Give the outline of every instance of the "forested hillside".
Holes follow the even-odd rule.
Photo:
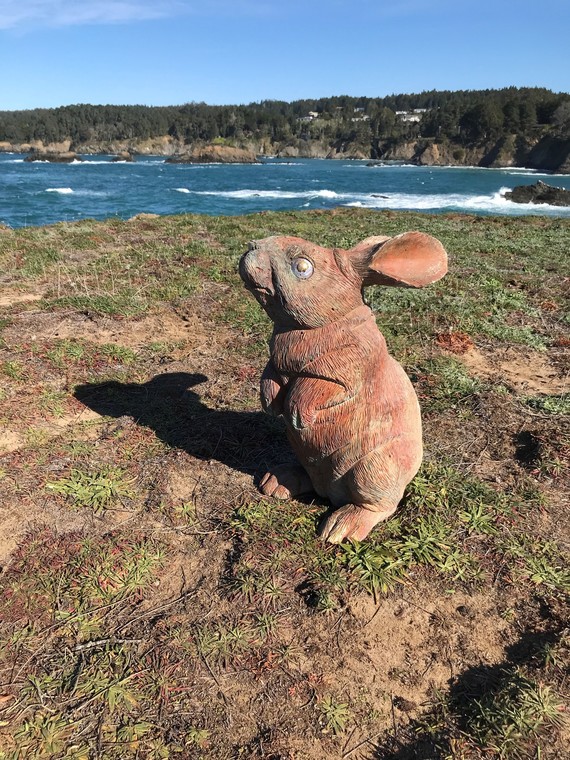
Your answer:
[[[536,130],[545,127],[568,131],[570,127],[570,95],[537,88],[527,89],[508,88],[502,90],[439,92],[435,91],[378,98],[358,98],[345,96],[297,101],[290,103],[270,100],[239,106],[213,106],[200,103],[163,107],[105,105],[101,106],[82,104],[49,109],[0,112],[0,141],[23,143],[38,140],[48,143],[70,139],[75,146],[96,141],[140,139],[166,135],[189,142],[197,140],[264,138],[274,142],[285,141],[295,138],[316,139],[329,141],[348,140],[366,144],[378,139],[410,139],[416,137],[436,137],[469,142],[512,134],[532,136]],[[425,110],[418,121],[407,121],[401,112],[411,112],[415,109]]]
[[[51,109],[37,109],[25,111],[0,111],[0,150],[37,151],[61,150],[82,153],[111,153],[122,152],[169,155],[183,153],[194,143],[211,143],[246,148],[257,154],[288,156],[403,160],[419,164],[465,164],[485,166],[524,165],[539,169],[570,173],[570,95],[539,88],[506,88],[501,90],[469,91],[435,91],[375,98],[343,96],[288,102],[268,100],[247,105],[216,106],[198,103],[164,107],[77,104]]]

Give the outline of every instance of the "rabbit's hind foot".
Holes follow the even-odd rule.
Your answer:
[[[291,498],[314,490],[310,479],[304,468],[299,465],[282,465],[274,468],[271,472],[266,473],[260,482],[259,487],[261,491],[264,495],[283,500]]]
[[[319,531],[321,538],[333,544],[338,544],[347,540],[363,540],[378,523],[384,521],[394,513],[397,505],[392,508],[382,511],[373,511],[360,505],[348,504],[337,509],[322,522]]]

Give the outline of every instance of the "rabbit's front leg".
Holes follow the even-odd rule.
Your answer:
[[[316,423],[319,413],[331,407],[339,405],[351,397],[344,385],[337,382],[319,377],[300,377],[293,384],[287,396],[284,412],[286,422],[296,430],[312,427]]]
[[[261,402],[263,410],[267,413],[274,416],[280,416],[283,412],[283,401],[285,393],[285,387],[281,377],[277,372],[271,359],[265,368],[261,378],[260,388]]]
[[[279,499],[288,499],[313,490],[313,486],[307,473],[300,464],[286,464],[275,467],[264,475],[259,484],[259,488],[264,495]],[[287,389],[271,361],[269,361],[262,375],[261,382],[261,396],[262,408],[269,414],[276,416],[283,414],[284,399]]]

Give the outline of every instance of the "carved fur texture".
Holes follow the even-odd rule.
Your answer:
[[[370,237],[350,250],[328,249],[296,237],[272,237],[253,242],[240,261],[240,274],[247,289],[251,291],[274,322],[269,361],[261,379],[261,402],[264,410],[285,419],[288,437],[301,466],[293,467],[282,466],[265,475],[259,486],[264,494],[278,498],[289,498],[312,490],[329,499],[335,509],[319,528],[324,539],[334,543],[364,539],[375,525],[395,512],[406,486],[418,471],[422,458],[422,436],[420,410],[414,388],[401,366],[390,356],[371,309],[362,300],[363,285],[379,284],[401,287],[422,287],[438,280],[447,272],[447,255],[438,240],[417,231],[393,237]]]

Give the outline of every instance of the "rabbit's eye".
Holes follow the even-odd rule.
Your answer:
[[[313,264],[309,259],[301,257],[294,259],[291,264],[292,271],[298,278],[305,279],[309,278],[313,273],[314,269]]]

